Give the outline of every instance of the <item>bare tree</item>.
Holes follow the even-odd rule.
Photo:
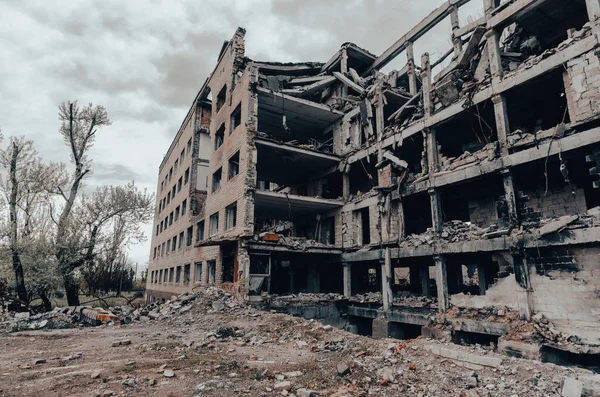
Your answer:
[[[8,204],[8,222],[2,231],[7,238],[16,285],[17,296],[22,303],[28,304],[36,288],[30,284],[28,289],[25,275],[28,267],[34,267],[35,263],[27,262],[34,257],[30,254],[44,251],[37,243],[40,235],[39,230],[47,231],[44,219],[47,215],[48,196],[47,191],[48,187],[59,182],[64,174],[64,167],[60,164],[44,164],[33,147],[33,142],[23,137],[11,137],[7,147],[0,151],[0,166],[6,170],[7,174],[5,178],[0,179],[0,187]]]
[[[78,288],[73,272],[80,265],[81,258],[72,258],[68,241],[68,228],[72,222],[71,218],[73,207],[77,199],[83,178],[90,172],[90,161],[87,154],[94,142],[97,129],[111,124],[105,108],[101,106],[94,107],[90,104],[80,108],[76,101],[69,103],[63,102],[59,107],[59,118],[62,122],[60,132],[70,149],[71,159],[75,169],[69,182],[68,191],[64,191],[60,185],[56,188],[65,201],[57,223],[55,255],[57,259],[59,270],[63,278],[65,291],[69,305],[79,305]]]

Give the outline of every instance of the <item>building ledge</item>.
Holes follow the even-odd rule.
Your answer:
[[[255,206],[258,216],[266,217],[269,219],[283,219],[288,220],[290,216],[305,215],[315,215],[340,208],[344,205],[342,201],[312,197],[261,190],[255,191]]]

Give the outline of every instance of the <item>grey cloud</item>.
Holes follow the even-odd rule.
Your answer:
[[[118,163],[110,163],[102,161],[94,161],[93,168],[93,172],[90,179],[97,181],[100,184],[109,184],[114,183],[119,184],[134,181],[138,183],[149,183],[153,181],[146,175],[141,175],[128,166]]]

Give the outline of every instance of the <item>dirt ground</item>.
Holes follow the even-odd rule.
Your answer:
[[[351,334],[311,321],[280,314],[262,312],[246,307],[218,307],[214,310],[204,302],[196,301],[183,313],[179,314],[179,305],[156,320],[145,317],[128,325],[106,325],[59,330],[42,330],[0,334],[0,396],[271,396],[276,395],[319,396],[506,396],[510,397],[559,396],[564,376],[574,376],[587,371],[497,355],[484,346],[458,346],[420,338],[408,341],[378,340]],[[437,356],[426,350],[433,346],[455,349],[460,354],[471,354],[502,359],[502,364],[496,367],[466,368],[456,361]]]

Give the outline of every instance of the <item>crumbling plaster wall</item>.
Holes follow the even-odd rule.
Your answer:
[[[469,200],[468,204],[469,210],[469,217],[471,222],[477,226],[483,228],[489,227],[492,224],[496,223],[498,219],[496,208],[495,198],[490,196],[476,200]]]
[[[540,256],[533,251],[528,259],[530,267],[530,276],[533,310],[552,320],[569,320],[586,322],[600,329],[600,247],[575,247],[558,251],[554,250],[543,251]]]
[[[463,293],[451,295],[450,300],[451,304],[459,307],[480,309],[486,307],[494,306],[500,308],[507,307],[513,310],[519,310],[519,301],[518,296],[526,291],[519,285],[513,273],[507,277],[498,279],[497,282],[489,286],[485,295],[467,295]]]
[[[577,58],[567,61],[567,69],[564,74],[565,90],[567,97],[568,109],[572,121],[582,121],[594,117],[600,113],[600,62],[599,58],[600,50],[593,50]]]

